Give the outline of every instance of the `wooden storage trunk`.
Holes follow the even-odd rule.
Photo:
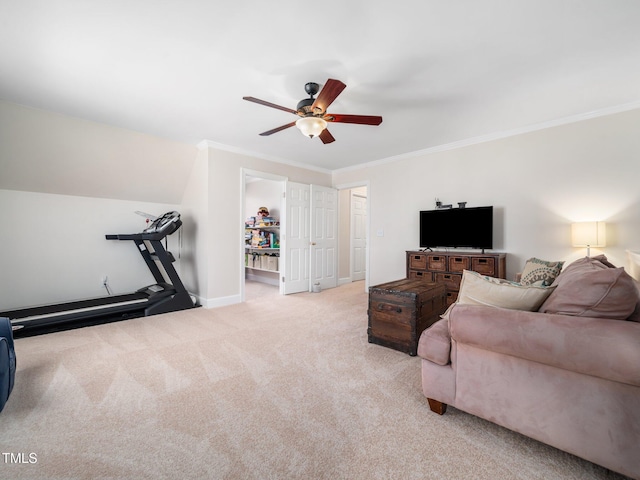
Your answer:
[[[399,350],[415,357],[417,351],[417,344],[422,331],[437,321],[446,308],[446,297],[444,285],[430,282],[419,279],[404,279],[370,287],[369,292],[368,323],[368,342]]]

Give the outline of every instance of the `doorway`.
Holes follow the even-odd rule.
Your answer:
[[[350,208],[351,206],[350,219],[350,257],[351,275],[352,281],[360,281],[365,279],[366,275],[366,255],[367,237],[366,233],[367,229],[367,199],[365,186],[350,190],[351,197]]]
[[[340,199],[340,249],[339,272],[339,284],[363,281],[363,288],[368,291],[369,239],[369,219],[368,182],[338,186]]]
[[[242,230],[243,240],[242,251],[243,263],[240,283],[241,301],[247,301],[247,285],[250,284],[254,293],[257,282],[273,286],[273,292],[284,294],[312,291],[312,283],[322,289],[337,287],[338,191],[329,187],[291,182],[285,177],[244,169],[242,175],[242,197],[241,204],[243,208]],[[258,211],[264,207],[269,211],[269,221],[259,218]],[[264,296],[265,289],[261,288],[260,292]]]
[[[280,249],[282,241],[280,227],[284,207],[283,200],[283,194],[286,182],[286,178],[248,170],[243,172],[243,244],[243,255],[244,261],[243,272],[241,276],[241,293],[242,301],[252,300],[281,293],[280,273],[281,269]]]

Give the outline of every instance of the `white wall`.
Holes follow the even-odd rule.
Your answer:
[[[105,234],[140,233],[146,226],[145,219],[133,212],[137,210],[157,215],[179,209],[177,205],[4,190],[0,190],[0,203],[3,212],[2,231],[0,238],[0,311],[108,295],[102,284],[102,275],[107,275],[113,294],[130,293],[155,281],[133,241],[105,240]],[[180,231],[168,238],[168,246],[176,258],[175,268],[180,274]]]
[[[0,101],[0,188],[13,190],[116,199],[177,204],[181,201],[197,151],[196,146],[177,142],[137,132],[59,114]]]
[[[268,209],[271,217],[280,220],[281,214],[282,193],[283,191],[282,182],[270,180],[254,178],[246,184],[245,191],[245,218],[257,216],[258,209],[264,206]]]
[[[209,273],[207,267],[210,253],[207,244],[210,233],[208,175],[209,167],[208,146],[200,145],[180,206],[181,219],[183,220],[182,235],[182,260],[183,266],[181,274],[181,278],[186,289],[198,297],[199,303],[203,301],[201,293],[207,291]]]
[[[496,224],[494,228],[494,251],[507,252],[507,274],[510,279],[521,268],[528,257],[535,256],[545,259],[570,261],[586,254],[586,250],[570,247],[570,222],[602,219],[608,223],[608,246],[601,249],[615,265],[626,266],[624,249],[640,249],[640,190],[637,185],[640,174],[640,137],[636,128],[640,123],[640,109],[565,125],[456,149],[423,155],[397,162],[373,165],[360,169],[333,173],[335,185],[366,180],[370,182],[368,197],[370,204],[370,281],[372,285],[405,277],[405,251],[418,248],[418,211],[433,208],[436,196],[444,203],[468,202],[467,206],[493,205],[496,210]],[[384,237],[375,235],[378,230],[384,230]],[[600,253],[592,248],[592,255]]]

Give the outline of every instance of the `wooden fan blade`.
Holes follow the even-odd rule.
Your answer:
[[[379,125],[382,121],[382,117],[380,116],[359,115],[339,114],[327,114],[324,118],[327,122],[343,123],[347,123],[369,125]]]
[[[338,80],[333,79],[329,79],[319,93],[312,106],[311,111],[315,113],[317,107],[320,113],[324,113],[329,106],[346,87],[344,83]]]
[[[247,96],[242,99],[262,105],[292,113],[296,115],[298,114],[295,110],[275,104],[249,96]]]
[[[331,143],[335,141],[335,139],[329,131],[329,130],[325,128],[321,133],[319,136],[324,145],[325,144]]]
[[[268,136],[270,135],[278,132],[296,125],[296,121],[290,123],[273,129],[259,134],[261,136]]]

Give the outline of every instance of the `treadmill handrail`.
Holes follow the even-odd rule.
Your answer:
[[[151,233],[120,234],[108,234],[104,236],[108,240],[143,240],[161,240],[165,237],[173,233],[180,228],[183,222],[179,219],[172,223],[172,227],[164,231]]]

